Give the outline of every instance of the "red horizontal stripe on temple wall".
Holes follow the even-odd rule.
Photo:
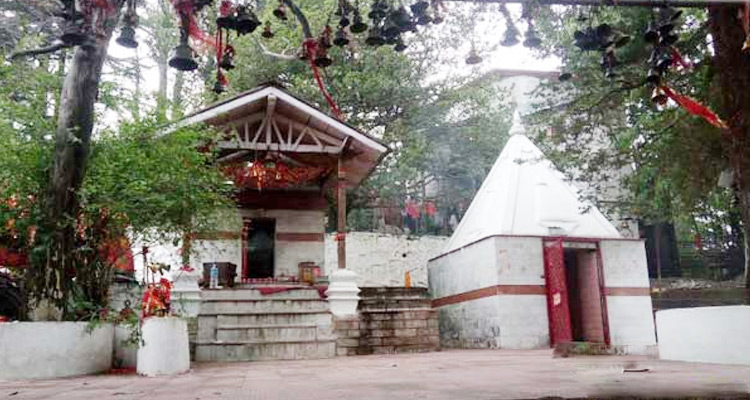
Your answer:
[[[436,308],[440,307],[493,296],[502,295],[546,295],[546,287],[543,285],[498,285],[474,290],[454,295],[447,296],[432,300],[432,307]],[[650,296],[650,288],[646,287],[610,287],[605,289],[606,296]]]

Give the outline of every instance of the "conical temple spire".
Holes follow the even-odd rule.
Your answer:
[[[591,204],[580,200],[578,190],[566,181],[564,177],[544,155],[522,132],[523,127],[519,124],[514,124],[513,134],[493,166],[449,241],[445,252],[452,251],[488,237],[498,235],[523,236],[561,236],[595,238],[619,238],[620,234],[599,210]],[[520,118],[517,113],[514,118],[517,122]]]
[[[513,112],[512,124],[509,133],[510,136],[517,135],[525,135],[525,129],[522,123],[521,115],[517,108]]]

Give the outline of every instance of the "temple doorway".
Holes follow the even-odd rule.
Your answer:
[[[275,219],[265,218],[252,218],[249,223],[245,249],[246,253],[247,266],[246,270],[247,274],[246,278],[254,279],[265,278],[274,278],[274,272],[275,234],[276,224]]]

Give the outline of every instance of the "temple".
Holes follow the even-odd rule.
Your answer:
[[[429,285],[435,307],[439,309],[441,343],[444,347],[521,349],[544,348],[582,342],[628,353],[651,354],[657,351],[644,243],[640,240],[622,238],[615,227],[592,205],[579,200],[579,193],[524,134],[520,122],[516,119],[508,141],[443,252],[431,260],[429,266]]]

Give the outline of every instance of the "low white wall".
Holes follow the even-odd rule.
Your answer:
[[[79,322],[22,322],[18,323],[0,323],[0,379],[35,379],[64,377],[104,372],[111,368],[113,349],[113,326],[107,324],[86,333],[87,323]]]
[[[661,359],[684,361],[750,365],[750,341],[746,339],[750,328],[750,306],[726,306],[722,307],[707,307],[663,310],[656,313],[656,323],[659,342],[659,354]]]
[[[409,238],[405,235],[394,235],[363,232],[349,232],[346,238],[347,268],[359,274],[357,282],[360,287],[387,286],[403,286],[406,271],[410,271],[412,286],[421,287],[427,287],[428,282],[427,271],[427,266],[429,259],[438,255],[447,244],[448,237],[436,236],[424,236],[416,238]],[[337,245],[334,234],[328,234],[325,240],[325,253],[324,274],[329,275],[338,268]]]

